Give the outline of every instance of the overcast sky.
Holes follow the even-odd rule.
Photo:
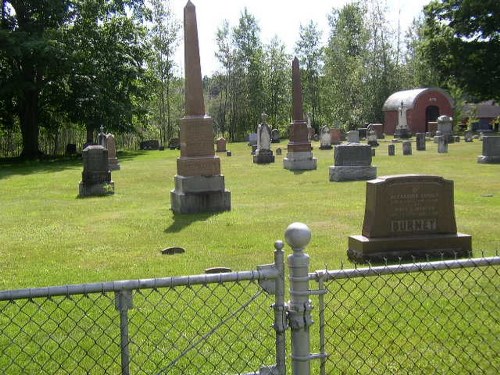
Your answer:
[[[262,42],[267,44],[276,35],[287,47],[287,52],[292,54],[299,35],[299,26],[308,24],[310,20],[316,22],[323,33],[324,42],[326,41],[329,31],[327,16],[333,8],[340,8],[351,0],[306,0],[302,1],[292,0],[191,0],[196,8],[200,46],[200,55],[202,75],[210,75],[221,67],[214,55],[217,48],[215,38],[217,29],[222,25],[223,20],[227,19],[231,27],[236,26],[243,10],[246,6],[249,13],[255,17],[260,28],[260,34]],[[401,30],[405,31],[414,18],[418,16],[424,5],[428,4],[431,0],[386,0],[388,11],[387,18],[396,31],[398,23],[398,14],[400,14]],[[169,0],[172,10],[182,26],[183,9],[188,0]],[[183,72],[183,31],[181,26],[180,34],[181,40],[176,59],[179,69]]]

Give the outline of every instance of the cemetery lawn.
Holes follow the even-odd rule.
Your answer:
[[[257,265],[273,262],[274,240],[284,239],[284,229],[295,220],[305,223],[312,229],[312,240],[306,251],[311,255],[311,270],[352,266],[346,258],[347,236],[361,233],[364,211],[366,182],[330,182],[328,169],[333,163],[333,150],[319,150],[319,143],[312,143],[319,167],[313,171],[294,172],[283,169],[283,159],[286,154],[286,140],[272,147],[281,147],[284,155],[276,157],[276,163],[267,165],[253,164],[250,149],[245,143],[227,144],[233,155],[219,154],[227,189],[231,190],[232,211],[216,214],[174,215],[170,209],[170,191],[173,187],[179,150],[119,152],[121,170],[112,172],[115,188],[114,196],[86,198],[77,198],[82,166],[80,159],[69,159],[24,163],[0,160],[0,290],[127,279],[162,277],[202,273],[208,267],[225,266],[235,271],[255,269]],[[498,228],[498,213],[500,209],[500,165],[478,164],[476,160],[481,151],[481,142],[449,144],[449,154],[438,154],[434,143],[427,142],[427,151],[416,151],[413,143],[413,156],[402,156],[400,144],[396,145],[396,156],[388,157],[386,140],[377,148],[373,163],[378,169],[378,176],[411,173],[438,175],[455,182],[455,209],[458,231],[472,235],[474,256],[493,256],[500,248],[500,234]],[[174,246],[185,248],[185,254],[162,255],[160,250]]]

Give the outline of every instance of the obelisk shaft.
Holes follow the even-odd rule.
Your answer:
[[[189,0],[184,9],[184,16],[185,70],[185,116],[201,116],[205,115],[201,70],[196,15],[195,7]]]
[[[300,121],[304,120],[303,109],[303,104],[302,89],[300,73],[299,62],[296,56],[292,63],[292,89],[293,109],[292,107],[293,113],[293,120],[297,120]]]

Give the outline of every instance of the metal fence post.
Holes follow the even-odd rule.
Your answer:
[[[121,343],[121,361],[122,375],[130,375],[130,365],[129,342],[128,319],[128,310],[133,307],[132,292],[131,290],[122,290],[115,293],[115,305],[116,309],[120,311],[120,331],[121,335],[120,339]]]
[[[275,314],[275,319],[274,328],[276,332],[276,369],[279,375],[286,375],[286,333],[287,326],[285,296],[285,281],[284,258],[284,253],[283,248],[285,244],[281,241],[276,241],[275,244],[274,260],[276,269],[279,271],[279,277],[276,278],[275,283],[275,302],[273,306]]]
[[[311,238],[311,231],[304,223],[291,223],[285,231],[285,240],[291,246],[293,253],[288,258],[288,263],[290,278],[290,299],[288,311],[289,321],[291,330],[292,368],[293,374],[302,375],[310,375],[310,359],[311,361],[309,328],[312,323],[312,319],[311,315],[312,305],[309,299],[309,255],[303,252]]]

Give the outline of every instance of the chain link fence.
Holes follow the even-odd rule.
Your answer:
[[[0,366],[3,374],[213,374],[244,373],[275,362],[275,335],[272,329],[274,318],[271,306],[275,300],[259,286],[258,281],[270,275],[255,271],[250,273],[238,273],[116,283],[82,285],[14,291],[8,296],[8,292],[0,292]],[[139,284],[171,284],[173,279],[179,285],[138,287]]]
[[[309,272],[309,256],[304,253],[305,240],[298,237],[290,243],[294,253],[288,257],[289,292],[285,292],[285,275],[283,243],[277,240],[274,264],[260,266],[254,271],[64,286],[0,292],[0,368],[3,374],[284,374],[423,374],[432,373],[455,374],[499,374],[500,367],[500,257],[468,259]],[[290,295],[289,303],[284,303],[285,293]]]
[[[319,289],[325,291],[318,302],[319,308],[316,318],[319,324],[321,338],[317,350],[326,354],[319,367],[322,374],[424,374],[428,373],[451,374],[500,374],[500,258],[486,258],[362,268],[352,270],[320,271],[310,277],[320,282]]]

